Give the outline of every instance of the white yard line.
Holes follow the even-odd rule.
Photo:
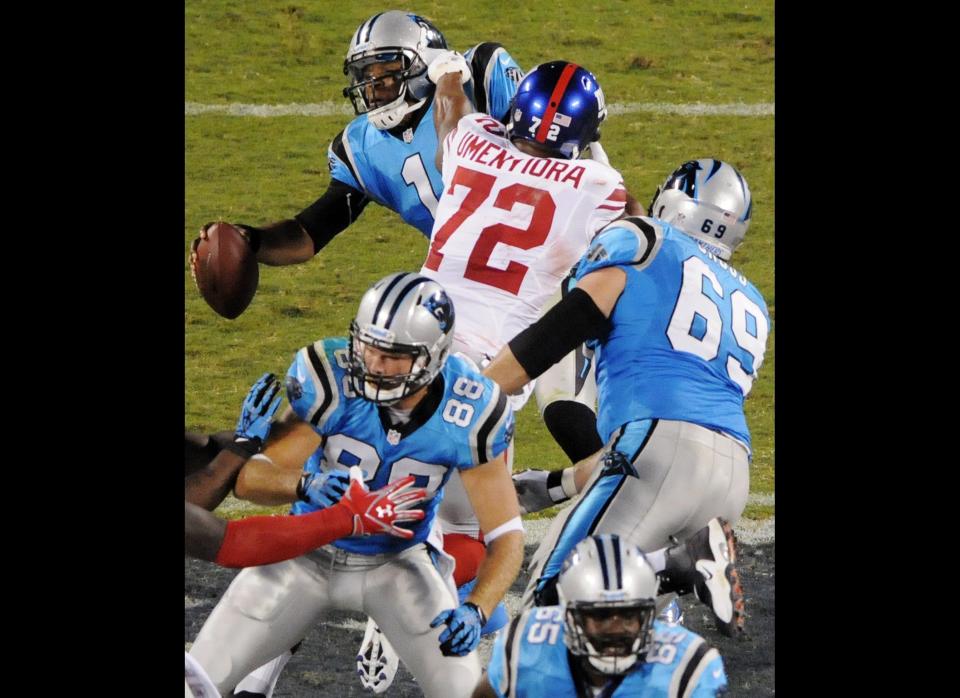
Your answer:
[[[318,103],[262,104],[239,103],[219,104],[207,104],[192,102],[185,102],[185,116],[195,116],[207,114],[223,114],[231,116],[251,116],[264,118],[283,116],[326,116],[337,115],[350,116],[354,113],[348,102],[326,101]],[[775,105],[771,103],[748,104],[744,103],[719,104],[687,103],[676,104],[664,103],[628,102],[608,104],[608,111],[611,116],[624,114],[643,113],[673,114],[685,116],[709,116],[713,115],[758,117],[775,116]]]

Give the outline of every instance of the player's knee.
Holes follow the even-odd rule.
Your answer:
[[[442,661],[435,662],[426,681],[420,681],[424,694],[428,698],[470,698],[481,676],[482,672],[477,653],[473,652],[466,657],[457,659],[455,664],[446,658]]]
[[[604,446],[597,430],[595,412],[588,406],[572,400],[558,400],[552,402],[543,409],[542,413],[544,422],[552,436],[571,461],[575,463],[589,456]]]

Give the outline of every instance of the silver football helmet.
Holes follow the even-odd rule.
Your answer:
[[[368,289],[361,300],[357,314],[350,327],[349,374],[354,392],[378,404],[391,404],[415,392],[430,383],[442,369],[453,341],[454,311],[453,302],[438,283],[414,273],[400,272],[385,277]],[[408,373],[385,375],[367,367],[365,345],[392,354],[409,356],[413,362]]]
[[[350,85],[343,90],[344,97],[350,97],[357,115],[366,113],[370,122],[377,128],[383,130],[393,128],[409,113],[420,107],[435,87],[427,78],[427,68],[433,59],[447,48],[447,43],[441,32],[429,21],[417,15],[399,11],[389,11],[376,14],[361,24],[352,37],[344,64],[344,74],[350,77]],[[387,103],[381,104],[370,96],[376,90],[388,84],[397,86],[397,92]],[[399,69],[376,76],[369,76],[367,70],[371,64],[400,62]]]
[[[700,159],[688,161],[675,170],[657,190],[648,209],[650,215],[666,222],[700,241],[713,253],[724,260],[729,260],[734,250],[742,243],[749,225],[752,212],[752,196],[746,181],[736,168],[729,164],[715,159]]]
[[[645,657],[652,644],[655,601],[659,583],[654,571],[639,548],[624,541],[617,534],[603,534],[584,539],[574,548],[565,560],[558,579],[557,590],[560,603],[565,606],[565,642],[571,654],[587,661],[594,670],[608,675],[622,675]]]

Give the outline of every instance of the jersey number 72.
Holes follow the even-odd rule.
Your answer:
[[[468,260],[464,277],[517,295],[529,268],[524,264],[511,260],[505,269],[498,269],[487,265],[495,246],[500,243],[527,251],[544,243],[552,227],[556,204],[549,192],[519,183],[514,183],[500,190],[492,206],[510,212],[517,203],[531,206],[533,211],[528,228],[522,229],[501,223],[493,224],[482,229]],[[496,181],[496,176],[458,166],[447,194],[452,194],[456,186],[463,186],[469,190],[460,207],[435,234],[425,264],[427,268],[438,272],[443,256],[441,251],[451,236],[473,215],[482,208],[489,197]]]

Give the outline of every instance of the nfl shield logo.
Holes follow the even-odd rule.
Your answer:
[[[390,445],[398,445],[400,438],[400,433],[394,429],[390,429],[387,434],[387,440]]]

